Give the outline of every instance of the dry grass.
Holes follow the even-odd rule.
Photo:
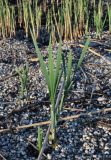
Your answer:
[[[10,5],[7,0],[2,0],[4,1],[0,1],[0,36],[4,38],[9,36],[11,37],[16,34],[16,28],[24,28],[25,33],[27,38],[29,35],[29,28],[32,28],[33,32],[35,29],[35,35],[37,39],[40,27],[44,24],[48,32],[52,34],[52,38],[55,42],[57,37],[60,39],[61,37],[65,40],[74,40],[83,35],[84,34],[88,34],[89,31],[93,28],[96,32],[99,37],[100,37],[102,32],[106,21],[107,20],[110,33],[111,31],[111,4],[107,3],[106,5],[107,11],[104,16],[104,8],[103,1],[99,0],[99,1],[98,5],[95,0],[94,0],[92,4],[87,0],[62,0],[58,1],[56,0],[52,0],[50,4],[45,0],[41,2],[39,4],[37,0],[33,1],[25,0],[18,0],[16,5],[14,6]]]

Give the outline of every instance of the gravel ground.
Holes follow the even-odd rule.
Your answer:
[[[56,147],[48,149],[45,153],[46,156],[45,159],[60,160],[107,160],[111,160],[111,116],[110,111],[104,112],[100,112],[101,110],[106,109],[111,107],[111,64],[109,64],[111,61],[111,39],[110,35],[105,34],[102,41],[97,41],[91,40],[91,47],[94,49],[104,57],[99,57],[89,52],[88,53],[85,58],[82,66],[80,70],[76,72],[75,76],[75,82],[68,96],[65,100],[64,106],[64,110],[61,114],[61,117],[64,117],[74,115],[81,114],[77,119],[68,121],[64,121],[58,124],[57,131],[57,136],[58,138]],[[47,88],[38,63],[35,58],[36,56],[32,44],[26,40],[8,39],[0,42],[0,91],[0,131],[7,128],[11,131],[0,133],[0,160],[4,158],[7,160],[34,160],[38,157],[38,152],[32,145],[37,145],[37,127],[22,129],[18,131],[13,129],[18,126],[31,124],[43,121],[49,120],[50,116],[49,99],[47,92]],[[28,93],[22,100],[19,92],[20,90],[20,81],[19,76],[15,74],[15,69],[21,67],[25,66],[26,62],[29,64],[28,81],[27,87]],[[73,53],[73,67],[75,67],[80,56],[81,51],[80,47],[74,46],[78,43],[67,43],[69,42],[63,44],[63,52],[67,55],[69,49],[71,48]],[[47,61],[47,47],[41,48],[45,60]],[[53,47],[55,54],[58,46]],[[46,125],[43,129],[45,134],[47,129]]]

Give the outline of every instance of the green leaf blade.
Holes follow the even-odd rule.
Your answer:
[[[77,67],[79,69],[82,63],[84,58],[89,46],[90,42],[90,38],[88,36],[88,38],[83,49],[78,62]]]
[[[46,68],[46,65],[43,59],[43,56],[41,54],[36,42],[36,40],[34,36],[34,35],[31,30],[30,30],[33,42],[36,50],[36,55],[37,53],[40,63],[40,67],[41,65],[42,72],[44,76],[49,89],[50,91],[50,86],[49,81],[48,72]]]
[[[72,62],[72,54],[70,50],[68,57],[68,61],[67,70],[67,77],[65,87],[65,88],[66,93],[70,85],[71,81],[71,76]]]
[[[55,83],[54,81],[55,85],[54,83],[55,87],[56,88],[57,88],[58,82],[60,75],[59,77],[61,68],[62,55],[61,44],[61,43],[60,41],[59,47],[57,53],[56,67],[55,76]]]

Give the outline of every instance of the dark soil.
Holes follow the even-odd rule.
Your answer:
[[[45,159],[59,160],[69,160],[78,159],[76,160],[88,159],[92,160],[93,159],[98,160],[107,159],[111,159],[111,148],[110,144],[111,140],[111,124],[110,126],[111,118],[111,110],[103,112],[104,109],[110,109],[111,105],[111,37],[108,33],[104,33],[102,40],[98,40],[93,38],[91,40],[90,46],[92,50],[101,55],[102,56],[95,55],[89,51],[87,53],[80,69],[73,73],[74,75],[74,83],[70,92],[67,98],[65,98],[65,102],[63,107],[63,111],[60,116],[63,117],[80,114],[80,117],[74,120],[65,121],[58,123],[57,130],[57,134],[58,138],[56,147],[52,149],[51,145],[49,144],[45,153]],[[32,43],[25,39],[21,40],[14,39],[0,40],[0,90],[1,90],[0,95],[0,159],[3,159],[3,157],[8,160],[35,160],[38,155],[38,151],[33,147],[37,145],[37,127],[33,127],[19,130],[15,130],[17,126],[27,125],[39,122],[46,121],[50,119],[50,105],[47,88],[42,74],[40,69],[39,62],[37,61],[35,52]],[[66,57],[70,48],[73,54],[73,67],[75,69],[82,50],[83,49],[77,45],[84,44],[84,39],[82,39],[78,42],[71,42],[63,43],[63,51]],[[27,90],[28,94],[21,98],[20,91],[20,81],[19,76],[15,73],[16,68],[22,67],[26,65],[27,62],[29,66]],[[47,47],[41,47],[41,51],[44,56],[44,60],[47,61]],[[53,46],[54,53],[55,55],[58,45]],[[47,126],[43,126],[44,134],[45,136]],[[6,128],[9,131],[5,131]]]

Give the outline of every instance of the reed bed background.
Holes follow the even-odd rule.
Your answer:
[[[96,31],[97,37],[101,38],[101,34],[103,30],[107,28],[111,34],[111,2],[107,1],[108,2],[105,2],[101,0],[91,0],[93,1],[85,0],[49,0],[51,1],[46,0],[42,1],[34,0],[17,0],[16,4],[12,5],[8,0],[3,0],[1,1],[0,2],[0,37],[11,37],[16,35],[16,30],[23,29],[27,38],[29,35],[30,28],[31,28],[36,37],[37,38],[38,38],[41,27],[44,27],[48,33],[51,33],[53,41],[55,41],[61,37],[65,40],[74,40],[78,38],[84,34],[88,35],[90,31]]]

